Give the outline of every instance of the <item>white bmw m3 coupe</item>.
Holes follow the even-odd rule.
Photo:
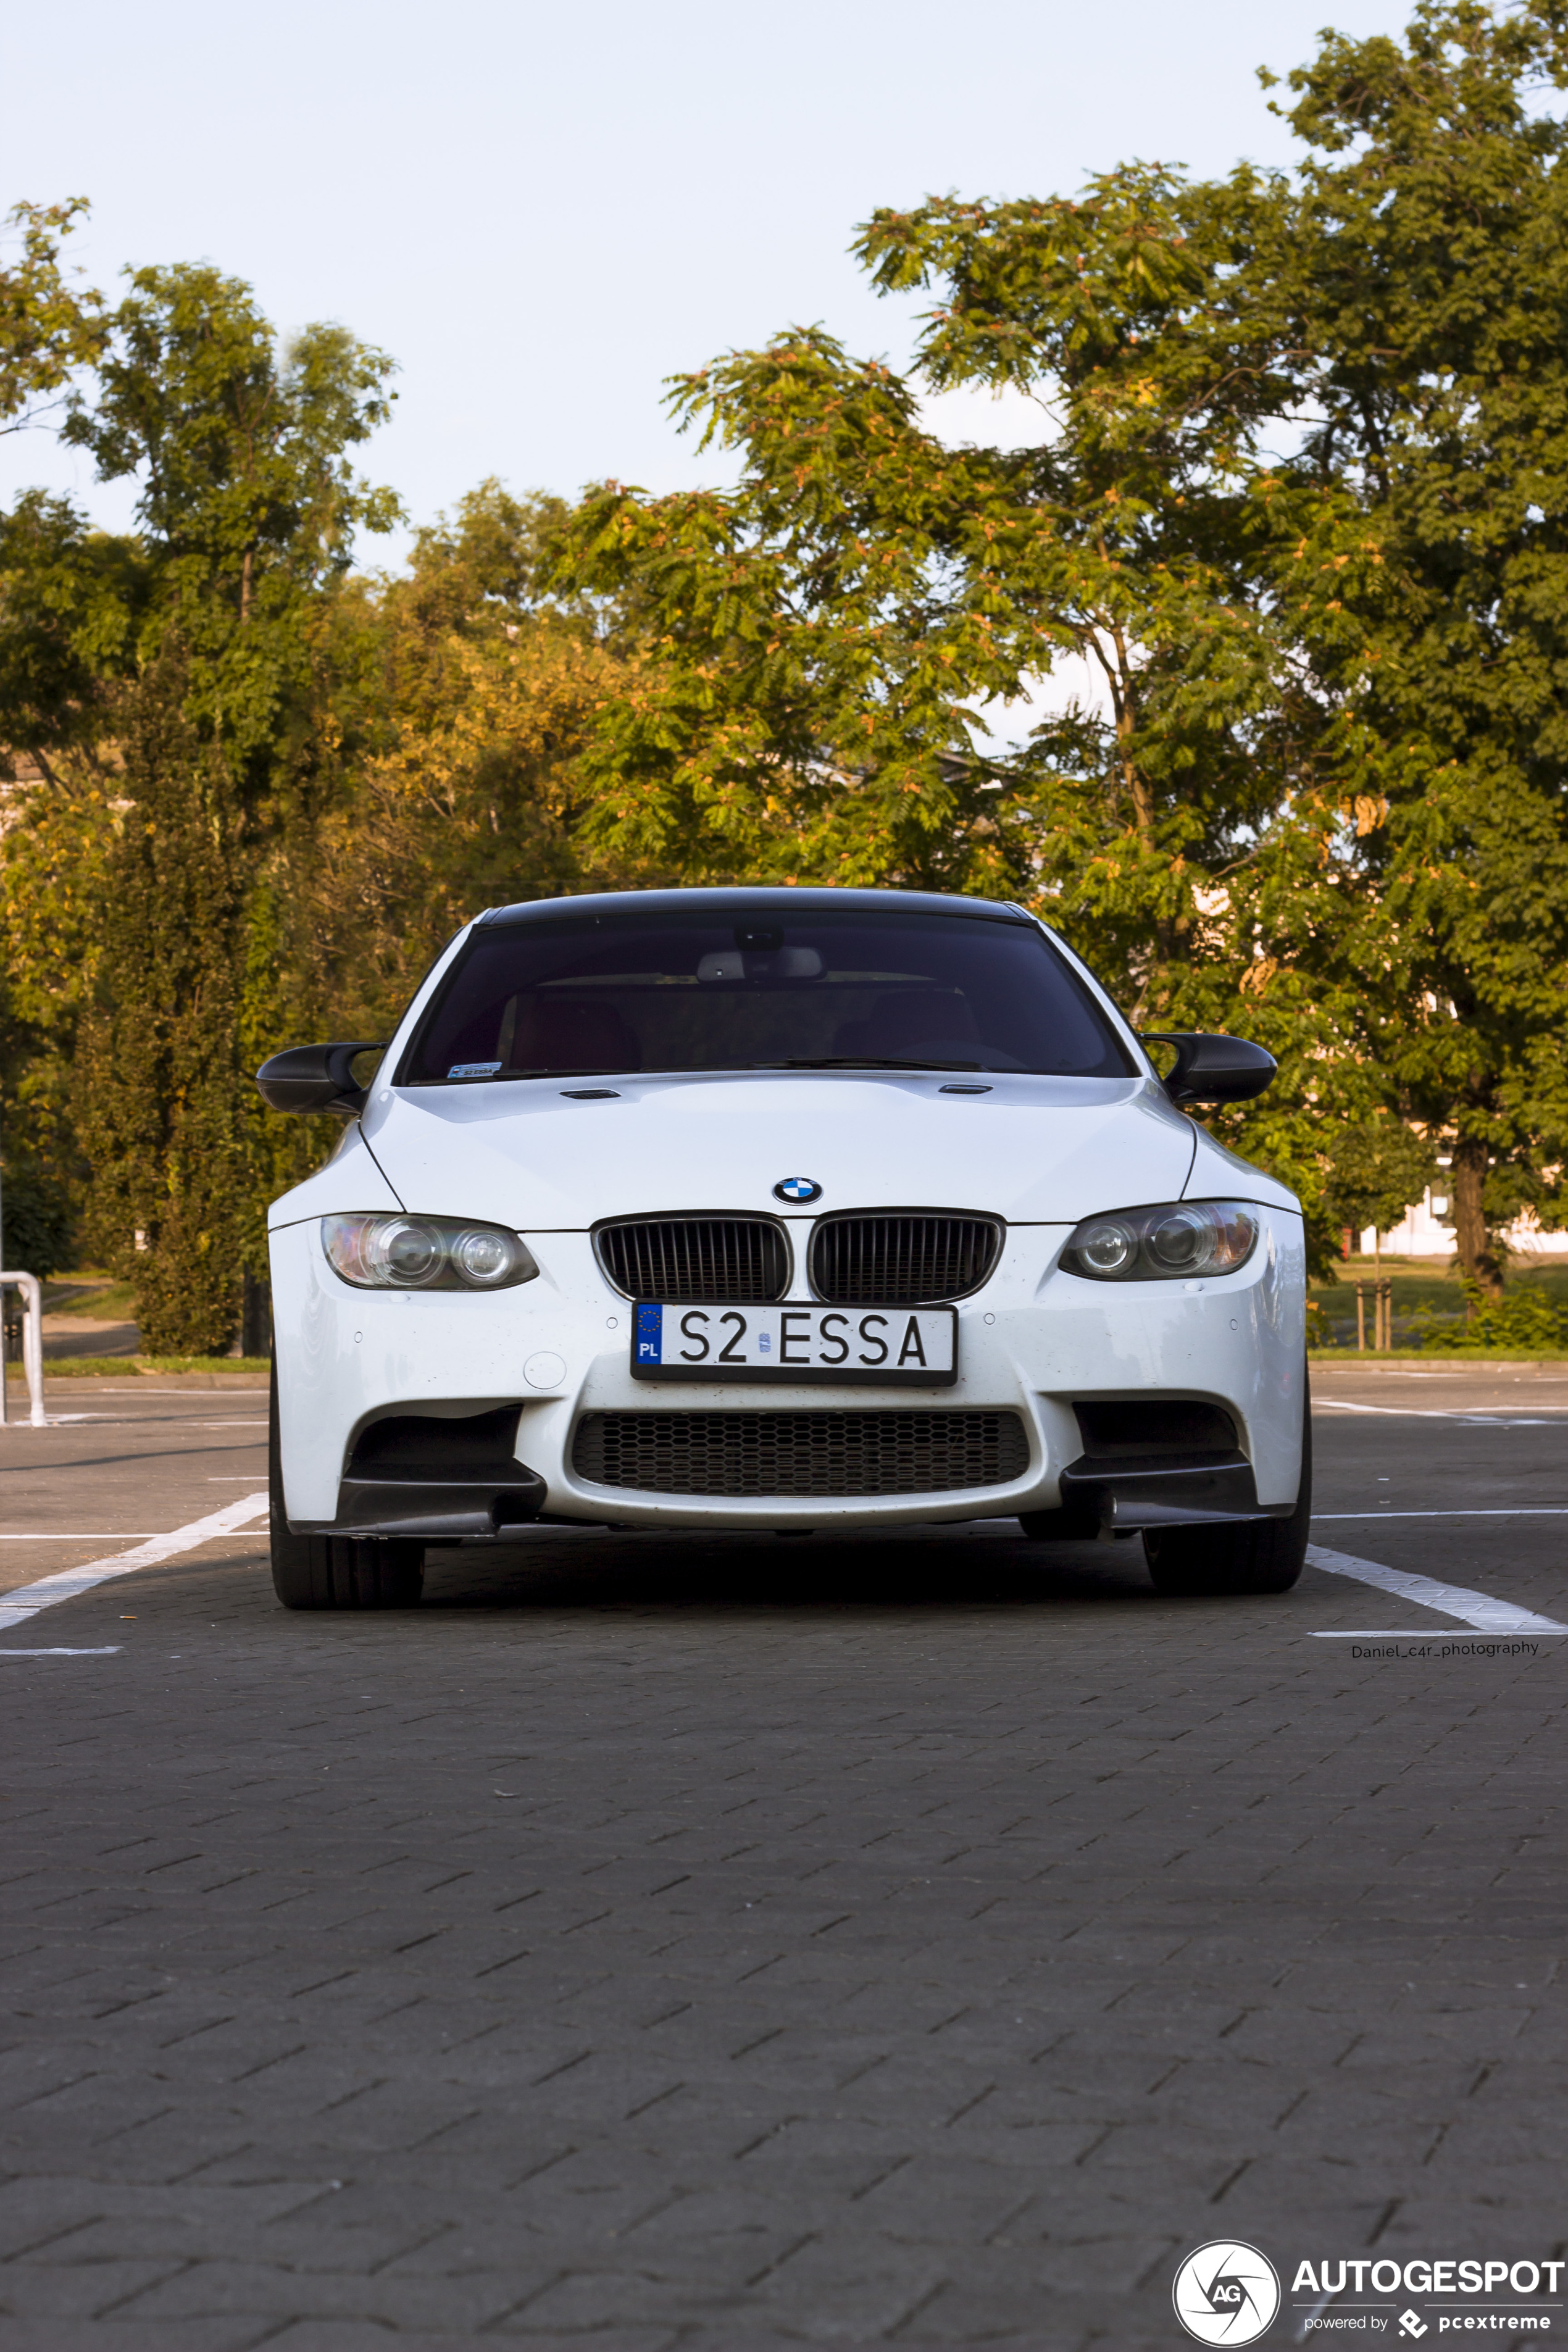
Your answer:
[[[279,1053],[257,1078],[274,1109],[335,1112],[348,1123],[329,1160],[273,1206],[272,1569],[287,1607],[397,1606],[417,1600],[427,1547],[510,1541],[538,1519],[633,1528],[813,1530],[1015,1517],[1034,1539],[1141,1537],[1155,1584],[1171,1592],[1279,1592],[1300,1574],[1310,1508],[1302,1215],[1289,1191],[1218,1145],[1177,1106],[1256,1096],[1275,1074],[1272,1058],[1247,1041],[1185,1033],[1156,1039],[1175,1060],[1165,1079],[1088,970],[1051,931],[1017,906],[915,892],[736,887],[562,898],[494,908],[469,924],[439,957],[384,1051],[353,1040]],[[353,1066],[383,1051],[367,1087]]]

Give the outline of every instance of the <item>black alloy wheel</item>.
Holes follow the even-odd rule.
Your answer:
[[[268,1431],[268,1479],[272,1580],[279,1601],[287,1609],[407,1608],[416,1605],[422,1595],[425,1547],[416,1541],[293,1534],[285,1517],[280,1454],[278,1372],[275,1357],[270,1376]]]

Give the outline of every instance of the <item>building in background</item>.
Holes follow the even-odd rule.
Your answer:
[[[1377,1245],[1384,1256],[1451,1258],[1455,1245],[1448,1195],[1429,1190],[1421,1202],[1409,1208],[1401,1223],[1378,1237],[1371,1227],[1359,1236],[1360,1253],[1372,1256]],[[1568,1232],[1542,1232],[1530,1213],[1504,1229],[1501,1236],[1510,1255],[1518,1258],[1568,1256]]]

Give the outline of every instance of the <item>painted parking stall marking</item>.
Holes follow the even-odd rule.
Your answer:
[[[1373,1511],[1313,1513],[1312,1524],[1381,1521],[1405,1519],[1440,1519],[1568,1516],[1568,1506],[1536,1506],[1485,1507],[1452,1509],[1428,1509],[1401,1510],[1385,1504]]]
[[[68,1647],[0,1648],[0,1661],[9,1658],[28,1659],[46,1657],[80,1657],[118,1655],[123,1654],[121,1644],[80,1648]]]
[[[1307,1546],[1306,1559],[1309,1565],[1382,1590],[1455,1619],[1486,1635],[1568,1635],[1568,1625],[1482,1593],[1315,1545]],[[1406,1638],[1412,1628],[1402,1633],[1318,1633],[1315,1638]]]
[[[24,1624],[40,1612],[115,1578],[159,1564],[219,1537],[228,1535],[268,1513],[269,1497],[265,1491],[245,1496],[200,1519],[141,1543],[130,1551],[88,1562],[16,1589],[0,1598],[0,1633]]]
[[[1458,1408],[1420,1408],[1410,1406],[1390,1406],[1316,1396],[1311,1406],[1314,1411],[1335,1411],[1356,1414],[1399,1418],[1436,1418],[1477,1425],[1510,1428],[1521,1427],[1529,1428],[1550,1425],[1545,1415],[1526,1416],[1468,1411]]]

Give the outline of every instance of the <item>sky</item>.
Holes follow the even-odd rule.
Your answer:
[[[1063,191],[1133,155],[1220,173],[1239,158],[1288,164],[1293,145],[1256,82],[1260,63],[1283,73],[1312,54],[1322,1],[1124,0],[1111,12],[1074,0],[807,0],[763,11],[705,0],[546,7],[538,1],[279,1],[258,15],[182,0],[79,0],[69,12],[11,9],[0,36],[0,73],[7,94],[0,205],[88,195],[93,217],[73,245],[91,280],[111,289],[123,266],[205,259],[249,282],[280,331],[336,319],[398,361],[395,419],[363,452],[367,473],[399,490],[414,524],[428,521],[486,477],[567,494],[606,476],[665,490],[727,478],[724,461],[678,436],[660,406],[665,378],[793,324],[820,322],[854,350],[907,362],[919,300],[874,297],[847,254],[854,229],[874,208],[949,192],[1000,198]],[[102,524],[127,525],[134,491],[94,483],[90,461],[35,433],[0,438],[0,501],[33,482],[71,493]],[[938,404],[931,420],[949,438],[1003,441],[1029,429],[1024,408],[965,394]],[[1399,29],[1407,5],[1351,0],[1332,21],[1352,35]],[[397,556],[402,539],[363,550],[369,561]]]

